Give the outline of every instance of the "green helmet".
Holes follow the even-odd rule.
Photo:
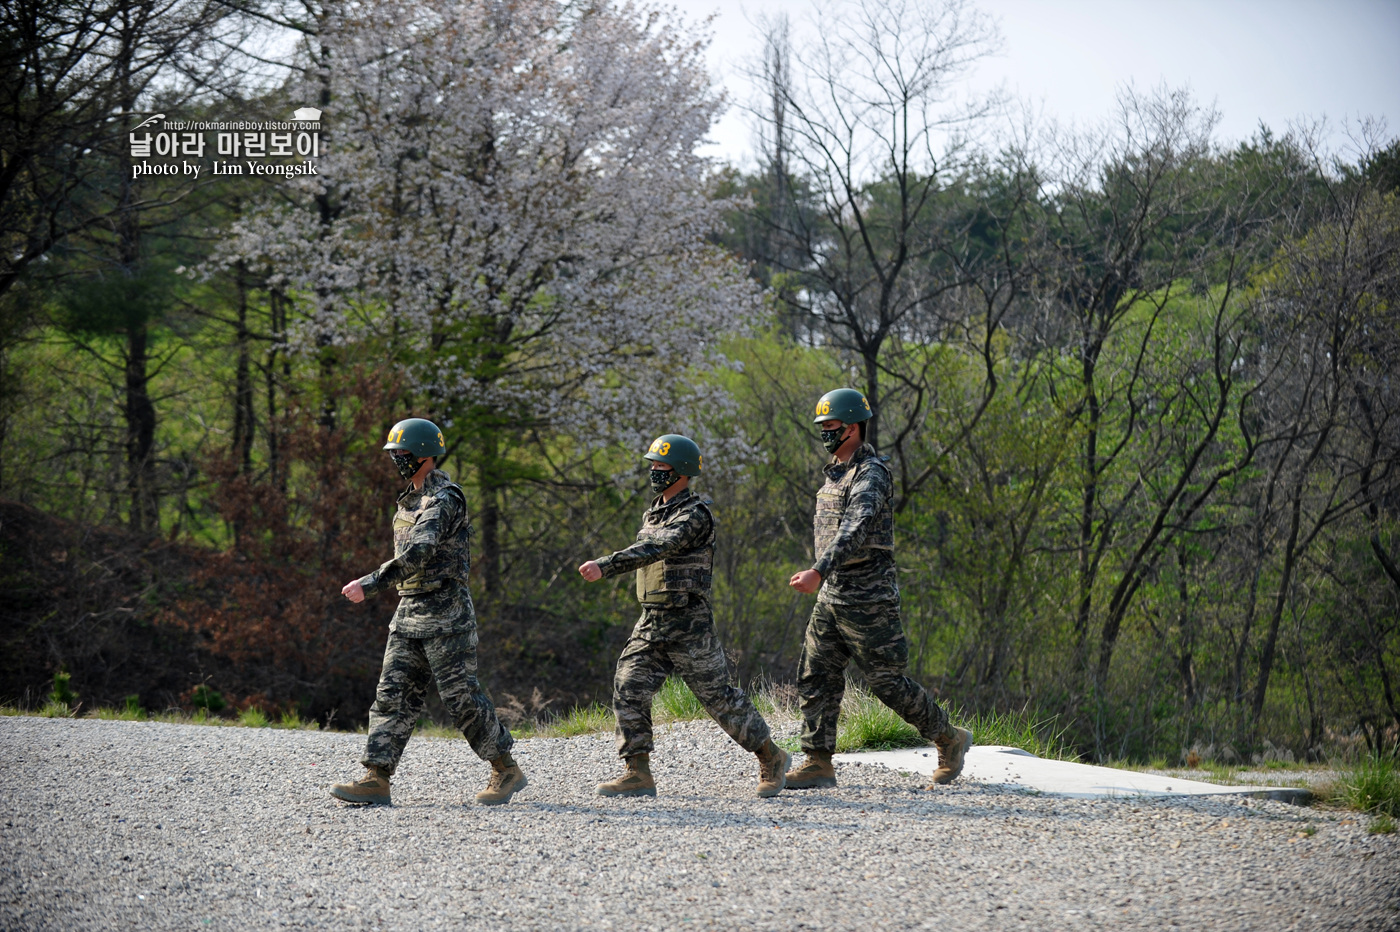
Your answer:
[[[648,460],[668,464],[679,474],[685,476],[695,476],[700,474],[702,467],[702,457],[697,444],[685,436],[673,434],[665,434],[653,441],[644,457]]]
[[[439,457],[446,453],[445,441],[442,432],[433,422],[419,418],[408,418],[397,423],[390,429],[384,450],[403,450],[408,451],[418,458]]]
[[[830,391],[823,395],[816,405],[813,424],[834,419],[846,424],[862,422],[873,417],[869,403],[862,393],[854,389],[841,388]]]

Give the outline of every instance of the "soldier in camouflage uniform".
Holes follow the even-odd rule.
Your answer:
[[[434,465],[445,451],[444,436],[432,422],[415,418],[399,422],[391,429],[384,449],[390,451],[399,474],[411,482],[398,497],[394,522],[394,557],[373,572],[342,587],[346,597],[356,603],[394,586],[401,597],[390,624],[380,681],[370,713],[364,776],[355,782],[332,786],[331,795],[351,803],[390,803],[390,781],[425,702],[429,682],[435,679],[440,696],[476,754],[493,766],[488,787],[475,798],[486,805],[503,804],[528,783],[510,753],[514,738],[498,719],[491,701],[477,680],[477,630],[473,604],[468,587],[470,522],[463,491]]]
[[[742,690],[731,684],[726,657],[714,629],[710,598],[716,523],[707,503],[688,488],[691,477],[700,474],[702,462],[698,446],[687,437],[668,433],[653,442],[644,458],[650,463],[650,487],[658,494],[645,513],[636,543],[626,549],[581,565],[578,570],[587,582],[636,571],[636,594],[643,611],[617,663],[613,696],[619,752],[627,767],[621,776],[596,787],[602,796],[656,796],[648,760],[653,747],[651,708],[654,696],[673,671],[689,686],[711,716],[737,743],[757,756],[761,770],[757,796],[770,797],[781,792],[791,756],[771,742],[769,727]]]
[[[814,519],[816,560],[811,569],[794,574],[789,583],[801,593],[820,593],[805,633],[798,684],[804,727],[801,743],[807,760],[787,775],[787,786],[797,789],[837,785],[832,758],[836,744],[837,720],[844,692],[846,666],[854,660],[873,693],[937,747],[940,762],[932,778],[936,784],[947,784],[958,776],[973,738],[969,731],[953,726],[930,694],[906,675],[908,649],[900,618],[897,571],[893,555],[892,473],[870,444],[865,443],[865,423],[873,413],[863,394],[852,389],[839,389],[825,394],[817,404],[814,422],[820,426],[824,447],[834,456],[824,470],[827,480],[819,491]]]

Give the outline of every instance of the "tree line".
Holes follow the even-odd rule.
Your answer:
[[[180,586],[153,579],[143,617],[186,634],[216,672],[168,676],[175,702],[206,680],[239,699],[354,719],[358,675],[378,656],[386,607],[354,611],[336,601],[339,585],[381,560],[395,479],[377,454],[382,427],[408,413],[435,418],[449,433],[448,469],[473,496],[475,589],[524,716],[606,693],[606,652],[632,616],[626,586],[583,589],[571,567],[625,544],[646,497],[636,458],[654,434],[683,432],[700,442],[719,524],[716,619],[743,681],[792,679],[808,604],[784,580],[813,559],[810,519],[823,456],[810,420],[814,399],[839,384],[862,389],[876,411],[868,432],[895,472],[897,551],[914,671],[963,709],[1035,709],[1091,757],[1248,753],[1267,739],[1314,758],[1357,744],[1393,746],[1400,728],[1395,385],[1400,146],[1377,125],[1358,127],[1354,152],[1334,156],[1306,126],[1223,145],[1214,112],[1183,90],[1126,90],[1100,126],[1078,131],[1019,117],[1005,100],[966,98],[966,75],[996,44],[996,31],[972,3],[865,2],[830,8],[814,31],[768,21],[750,109],[762,141],[756,168],[716,166],[696,153],[722,102],[704,70],[702,31],[654,10],[545,3],[211,4],[117,0],[107,6],[20,3],[5,13],[6,121],[0,351],[0,494],[80,525],[124,526],[140,539],[180,541],[197,567]],[[318,173],[280,179],[133,175],[128,133],[146,118],[281,120],[306,104],[324,111]],[[25,630],[46,645],[30,675],[80,663],[81,649],[50,630],[90,630],[92,610]]]

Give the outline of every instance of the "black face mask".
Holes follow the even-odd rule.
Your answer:
[[[653,468],[649,470],[649,480],[651,489],[658,494],[663,493],[681,477],[675,470],[661,470]]]
[[[844,425],[836,429],[830,430],[824,429],[820,431],[822,443],[827,452],[834,455],[844,441],[843,435],[849,425]]]
[[[423,462],[408,451],[394,450],[391,454],[395,467],[404,480],[412,480]]]

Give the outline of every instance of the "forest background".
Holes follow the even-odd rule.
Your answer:
[[[0,190],[0,698],[33,707],[62,672],[83,703],[288,710],[338,728],[364,723],[393,597],[351,606],[338,590],[386,558],[397,477],[379,448],[388,425],[409,414],[435,419],[450,437],[445,467],[469,492],[483,679],[510,720],[547,717],[608,694],[611,665],[636,613],[629,579],[584,586],[574,567],[629,542],[648,498],[638,455],[656,434],[682,432],[699,441],[720,526],[714,597],[716,623],[742,683],[791,683],[810,602],[785,581],[812,561],[811,513],[824,459],[810,411],[828,388],[856,386],[873,404],[870,435],[895,472],[896,543],[912,674],[966,711],[1024,711],[1092,759],[1246,755],[1268,742],[1314,760],[1348,746],[1393,747],[1400,736],[1400,475],[1399,143],[1377,124],[1355,127],[1353,152],[1330,154],[1307,126],[1222,146],[1212,110],[1181,89],[1124,90],[1118,111],[1095,128],[1066,129],[963,92],[965,76],[998,37],[972,3],[875,0],[829,8],[815,38],[796,41],[782,19],[763,24],[760,165],[745,171],[696,154],[723,101],[704,67],[705,29],[633,4],[408,0],[373,5],[209,0],[17,1],[4,9]],[[317,167],[303,176],[213,174],[260,158],[207,131],[202,153],[161,154],[160,120],[284,120],[306,105],[322,110],[318,156],[265,160]],[[154,155],[134,154],[142,133],[158,134]],[[139,174],[141,165],[181,165],[176,175]]]

